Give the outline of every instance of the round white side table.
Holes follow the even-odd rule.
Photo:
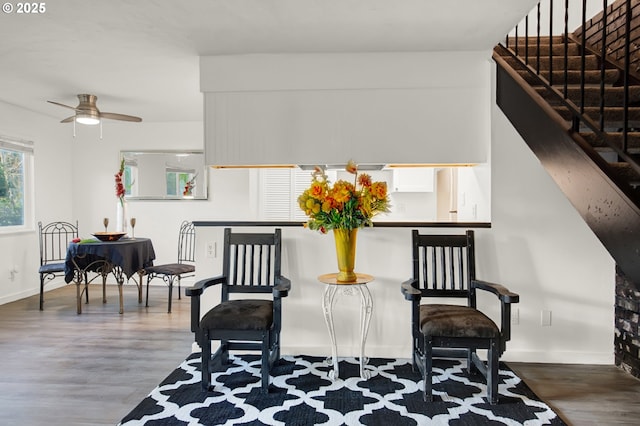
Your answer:
[[[337,344],[333,319],[333,306],[336,299],[336,294],[340,293],[352,295],[353,294],[359,294],[361,303],[360,320],[360,355],[359,359],[360,369],[360,377],[365,380],[369,378],[370,374],[364,367],[368,361],[364,355],[364,350],[371,316],[373,309],[373,302],[367,284],[375,279],[372,275],[360,273],[356,273],[357,277],[355,281],[351,282],[342,282],[337,280],[337,273],[319,275],[318,279],[320,282],[326,284],[322,304],[325,320],[330,336],[332,344],[332,356],[326,360],[333,368],[329,373],[329,378],[332,380],[339,378],[339,365],[337,353]]]

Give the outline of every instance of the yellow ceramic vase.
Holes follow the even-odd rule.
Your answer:
[[[352,282],[356,281],[356,275],[354,271],[356,250],[356,241],[358,228],[353,229],[334,229],[334,234],[339,273],[338,272],[337,280],[341,282]]]

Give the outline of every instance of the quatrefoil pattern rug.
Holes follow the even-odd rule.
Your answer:
[[[435,359],[434,401],[429,403],[423,401],[421,389],[422,381],[407,359],[370,359],[366,367],[372,374],[368,380],[361,380],[357,358],[340,358],[340,380],[332,381],[328,378],[329,368],[324,358],[307,356],[285,356],[273,370],[269,394],[261,393],[260,362],[257,355],[231,356],[231,363],[226,370],[212,374],[214,390],[208,393],[201,392],[200,358],[197,352],[188,358],[121,421],[120,425],[342,425],[564,425],[557,415],[544,403],[505,365],[501,363],[499,388],[500,400],[495,406],[485,402],[486,386],[481,375],[466,376],[465,360]]]

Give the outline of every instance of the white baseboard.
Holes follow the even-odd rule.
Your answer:
[[[614,352],[573,352],[531,351],[526,352],[511,350],[507,349],[500,361],[547,363],[572,364],[581,364],[614,365]],[[386,346],[367,346],[365,349],[365,355],[369,357],[411,359],[411,348],[407,348]],[[283,354],[297,355],[328,356],[331,354],[331,348],[327,346],[307,346],[305,347],[288,345],[281,348]],[[338,356],[342,357],[351,356],[359,357],[359,348],[355,346],[338,346]],[[481,358],[486,356],[485,353],[478,352]]]
[[[583,364],[612,365],[616,362],[612,347],[611,352],[579,352],[557,351],[520,351],[507,349],[501,358],[502,361],[522,362],[545,363],[574,364]]]
[[[0,297],[0,305],[12,302],[39,294],[39,287],[27,289],[16,293],[7,295]],[[45,288],[45,292],[68,285],[63,281],[53,281],[46,283]]]

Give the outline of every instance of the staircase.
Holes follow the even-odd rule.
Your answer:
[[[640,164],[640,82],[616,62],[606,57],[603,62],[596,48],[585,43],[581,35],[575,33],[562,36],[511,37],[494,49],[493,57],[497,65],[497,103],[561,189],[614,258],[618,266],[640,291]]]

